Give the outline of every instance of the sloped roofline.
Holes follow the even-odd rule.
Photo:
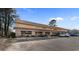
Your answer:
[[[67,29],[59,27],[55,27],[44,24],[37,23],[29,21],[18,19],[16,19],[16,23],[17,21],[21,21],[17,23],[28,24],[38,26],[46,27],[53,28],[59,28],[65,30],[70,30],[68,29]]]
[[[41,26],[50,27],[49,25],[37,23],[29,21],[17,19],[16,21],[19,20],[20,22],[20,23],[33,25],[37,26]]]

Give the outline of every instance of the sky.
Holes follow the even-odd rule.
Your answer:
[[[79,29],[79,8],[16,8],[16,12],[20,19],[23,20],[34,22],[43,24],[47,24],[48,26],[48,24],[52,19],[56,19],[57,23],[56,23],[58,27],[62,27],[68,29]]]

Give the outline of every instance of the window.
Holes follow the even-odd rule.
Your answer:
[[[32,34],[32,31],[26,31],[25,34]]]
[[[32,31],[21,31],[21,34],[32,34]]]
[[[50,32],[45,32],[45,35],[50,35]]]
[[[21,36],[25,36],[33,34],[32,33],[32,31],[21,31]]]

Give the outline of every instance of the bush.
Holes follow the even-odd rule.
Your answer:
[[[31,35],[31,37],[35,37],[35,35]]]
[[[10,36],[11,38],[15,38],[16,37],[14,32],[11,32]]]

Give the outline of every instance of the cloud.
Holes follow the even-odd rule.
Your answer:
[[[59,17],[57,17],[56,20],[59,21],[63,20],[63,18]]]
[[[73,20],[79,20],[79,16],[74,16],[69,19]]]
[[[57,18],[50,18],[49,21],[53,20],[54,19],[57,21],[60,21],[65,20],[61,17],[55,17]]]

